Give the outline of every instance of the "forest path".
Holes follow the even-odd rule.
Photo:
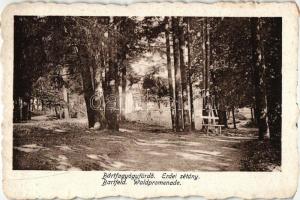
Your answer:
[[[254,137],[244,136],[239,137],[221,136],[210,136],[198,133],[178,134],[172,133],[159,127],[155,127],[133,123],[126,123],[122,125],[119,132],[111,132],[107,130],[97,131],[85,128],[86,124],[79,120],[46,120],[34,120],[27,123],[14,124],[14,146],[13,165],[14,169],[57,170],[141,170],[145,171],[154,170],[189,171],[239,171],[242,152],[241,147],[243,143],[254,139]]]

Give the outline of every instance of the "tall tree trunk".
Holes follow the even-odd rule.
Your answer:
[[[233,123],[234,129],[238,128],[236,126],[235,111],[234,107],[233,106],[232,109],[232,113]]]
[[[265,55],[263,41],[261,41],[260,44],[262,64],[263,71],[262,72],[261,81],[263,84],[262,88],[263,86],[264,101],[263,106],[265,107],[261,110],[263,110],[263,114],[265,119],[266,128],[265,132],[264,137],[265,138],[269,139],[270,137],[269,121],[268,118],[268,109],[267,92],[267,84],[268,86],[267,79],[267,74],[266,76],[267,71],[265,63],[265,58],[264,60]]]
[[[169,94],[170,110],[171,116],[171,120],[172,130],[174,131],[176,130],[175,117],[175,110],[174,99],[173,80],[171,65],[171,61],[170,46],[170,24],[169,17],[165,17],[165,30],[166,44],[166,48],[167,66],[168,76]]]
[[[206,25],[205,21],[206,20],[202,21],[202,27],[201,31],[202,39],[202,61],[203,59],[202,66],[203,64],[202,73],[202,88],[205,92],[206,88],[206,79],[205,81],[206,75],[205,77],[206,71],[205,72],[206,66],[205,68],[206,64],[206,60],[207,62],[206,55]]]
[[[27,120],[31,120],[31,103],[30,99],[32,98],[29,98],[27,102],[27,114],[28,112]]]
[[[205,73],[206,71],[205,76],[205,86],[206,86],[205,90],[208,90],[209,88],[209,71],[210,57],[209,52],[210,54],[210,44],[209,31],[209,27],[208,20],[209,19],[205,18],[205,39],[206,37],[205,44]]]
[[[257,18],[251,18],[251,33],[252,53],[253,73],[253,79],[255,91],[255,115],[259,130],[259,140],[263,140],[266,129],[266,120],[263,113],[263,102],[264,94],[261,89],[261,75],[260,71],[262,67],[261,58],[261,51],[259,48],[260,42],[259,23],[259,19]]]
[[[126,119],[126,94],[127,80],[126,76],[127,72],[127,57],[128,47],[127,43],[125,43],[122,46],[121,50],[120,48],[120,55],[119,53],[120,58],[119,62],[121,66],[120,65],[121,77],[121,90],[122,88],[121,95],[121,110],[120,117],[121,121],[127,120]],[[125,31],[126,31],[127,27],[124,27],[124,25],[119,27],[119,32],[122,33]],[[126,20],[125,18],[121,18],[122,22],[125,22]],[[119,79],[118,76],[117,79]]]
[[[106,123],[104,111],[104,95],[102,83],[103,79],[102,74],[102,69],[106,68],[105,67],[104,62],[103,50],[101,46],[100,55],[100,60],[99,62],[95,62],[94,60],[94,76],[95,74],[94,81],[94,97],[92,102],[91,103],[94,110],[95,120],[94,129],[103,129],[106,127]],[[96,63],[100,63],[101,64],[96,64]]]
[[[63,85],[62,87],[63,95],[64,104],[63,107],[64,113],[64,117],[65,119],[69,119],[69,101],[67,88]]]
[[[251,122],[254,123],[255,123],[254,117],[253,108],[252,107],[250,108],[251,114]]]
[[[23,119],[24,121],[28,120],[28,102],[26,98],[23,98],[23,106],[22,113]]]
[[[95,119],[96,113],[95,115],[95,110],[91,105],[91,101],[94,97],[94,93],[93,82],[91,74],[89,65],[91,64],[90,59],[87,54],[86,51],[83,46],[79,46],[78,48],[77,55],[79,59],[81,68],[80,74],[81,74],[83,90],[86,107],[88,120],[88,124],[89,128],[95,127],[94,126],[96,121]]]
[[[59,116],[59,114],[57,110],[57,105],[54,105],[55,116],[58,118]]]
[[[223,122],[224,128],[228,128],[227,114],[226,110],[224,110],[223,113]]]
[[[45,109],[44,100],[42,98],[41,103],[41,110],[43,111],[43,115],[45,113]],[[23,101],[22,99],[22,103],[23,104]],[[22,107],[24,106],[22,105]]]
[[[22,103],[23,105],[22,99],[23,98],[19,97],[17,99],[17,107],[18,105],[17,114],[17,121],[20,122],[24,119],[23,118],[22,113],[23,115],[22,111],[23,107]]]
[[[40,102],[39,98],[36,98],[36,110],[38,110],[39,112],[40,108]]]
[[[192,77],[191,60],[191,39],[190,22],[191,18],[188,17],[187,20],[187,39],[188,57],[188,79],[189,91],[189,95],[190,103],[189,101],[190,107],[190,112],[191,126],[191,130],[195,130],[195,118],[194,109],[193,94]]]
[[[95,111],[92,107],[91,105],[91,101],[93,97],[94,93],[92,86],[92,82],[90,74],[89,69],[88,67],[83,66],[81,71],[81,75],[83,88],[85,102],[87,111],[88,123],[89,128],[90,128],[94,127],[95,121]]]
[[[185,63],[185,51],[186,47],[185,34],[185,24],[183,20],[183,16],[178,18],[179,22],[179,32],[178,30],[179,36],[178,34],[179,42],[179,50],[181,78],[182,82],[182,86],[183,112],[184,129],[185,131],[189,131],[190,129],[190,121],[189,110],[188,93],[187,74],[186,70],[187,71]]]
[[[103,95],[102,88],[102,71],[100,66],[96,64],[95,58],[90,58],[87,53],[87,49],[84,48],[84,46],[79,46],[77,51],[77,55],[79,59],[81,67],[81,72],[80,70],[81,75],[84,95],[87,113],[88,123],[89,128],[95,128],[97,129],[105,127],[105,121],[103,109],[103,104],[104,104],[102,99]]]
[[[69,119],[70,115],[69,117],[69,103],[68,90],[64,84],[63,83],[62,90],[64,103],[63,107],[64,113],[64,117],[65,119]],[[65,77],[67,73],[67,69],[65,67],[61,69],[61,74],[63,75],[62,77],[65,82],[67,78],[68,77]]]
[[[203,34],[204,50],[204,65],[203,74],[204,90],[203,107],[202,114],[203,116],[207,116],[208,114],[208,110],[207,112],[208,104],[207,106],[208,100],[207,96],[208,84],[208,73],[209,57],[208,52],[209,54],[208,44],[209,46],[208,39],[208,23],[207,18],[203,19],[205,20],[203,24]],[[204,124],[206,124],[208,123],[208,119],[203,119]]]
[[[63,119],[63,110],[61,105],[59,105],[59,119]]]
[[[267,34],[267,39],[264,44],[265,54],[264,58],[266,67],[267,70],[265,74],[268,78],[268,82],[266,85],[268,120],[270,131],[270,138],[273,144],[277,144],[281,145],[281,138],[282,130],[281,132],[282,118],[282,18],[263,18],[266,22],[264,26],[269,30]]]
[[[123,122],[126,118],[125,114],[126,110],[126,88],[127,84],[126,73],[126,66],[123,64],[121,67],[121,74],[122,88],[121,105],[121,119]]]
[[[173,51],[174,61],[175,81],[175,109],[176,115],[175,113],[176,121],[175,119],[176,125],[176,131],[182,131],[184,128],[183,119],[183,115],[182,96],[182,91],[181,76],[179,52],[179,40],[177,36],[178,34],[178,21],[177,17],[172,17],[172,21],[173,39]]]
[[[116,51],[118,47],[114,37],[115,37],[112,31],[110,30],[108,31],[109,49],[109,64],[108,69],[105,80],[107,82],[106,85],[105,94],[106,92],[105,99],[106,101],[105,114],[107,122],[107,128],[111,130],[118,131],[119,129],[119,80],[118,82],[119,70],[117,53]],[[110,17],[110,23],[113,24],[114,29],[113,30],[115,33],[117,30],[116,24],[114,18],[115,17]]]
[[[219,120],[219,124],[224,125],[225,128],[228,128],[228,121],[226,109],[225,105],[224,105],[225,103],[223,99],[220,99],[219,103],[218,112]]]

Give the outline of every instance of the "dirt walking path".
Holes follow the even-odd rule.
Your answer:
[[[41,120],[34,120],[28,123],[14,124],[14,132],[13,169],[17,169],[38,170],[141,170],[146,171],[151,170],[190,171],[236,171],[240,170],[240,162],[242,154],[240,146],[245,142],[255,138],[249,137],[207,136],[203,134],[196,133],[182,134],[178,135],[170,132],[138,124],[130,123],[121,126],[120,132],[110,132],[106,130],[98,131],[87,129],[84,123],[74,120],[70,122],[59,120]]]

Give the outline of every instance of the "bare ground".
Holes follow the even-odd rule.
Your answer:
[[[82,121],[73,119],[68,121],[60,120],[51,120],[47,117],[39,116],[26,123],[14,124],[13,143],[14,147],[13,152],[13,169],[16,170],[124,170],[162,171],[166,170],[175,171],[237,171],[241,170],[241,161],[245,150],[242,146],[254,140],[255,129],[243,129],[236,131],[224,131],[224,135],[220,136],[216,135],[206,135],[200,132],[175,134],[161,127],[129,122],[122,124],[119,132],[111,132],[107,130],[97,131],[86,128],[86,123]]]

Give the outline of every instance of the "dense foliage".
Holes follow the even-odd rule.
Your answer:
[[[254,121],[259,129],[259,138],[269,137],[278,141],[281,137],[281,18],[203,18],[181,17],[48,17],[17,16],[15,20],[14,51],[14,117],[15,121],[30,119],[31,102],[35,97],[48,106],[59,106],[63,108],[68,107],[67,93],[76,93],[84,96],[89,124],[91,128],[100,123],[99,127],[118,130],[120,120],[125,118],[126,87],[142,82],[143,91],[160,98],[169,96],[173,129],[179,131],[194,129],[194,114],[193,100],[200,93],[204,99],[204,104],[213,103],[221,124],[226,124],[226,114],[238,108],[248,107],[254,110],[255,116]],[[131,63],[141,58],[146,52],[157,53],[166,59],[166,63],[150,69],[141,77],[131,68]],[[167,78],[158,76],[159,72],[163,68],[169,73]],[[89,102],[93,98],[99,109],[92,109]],[[214,99],[209,100],[207,94]]]

